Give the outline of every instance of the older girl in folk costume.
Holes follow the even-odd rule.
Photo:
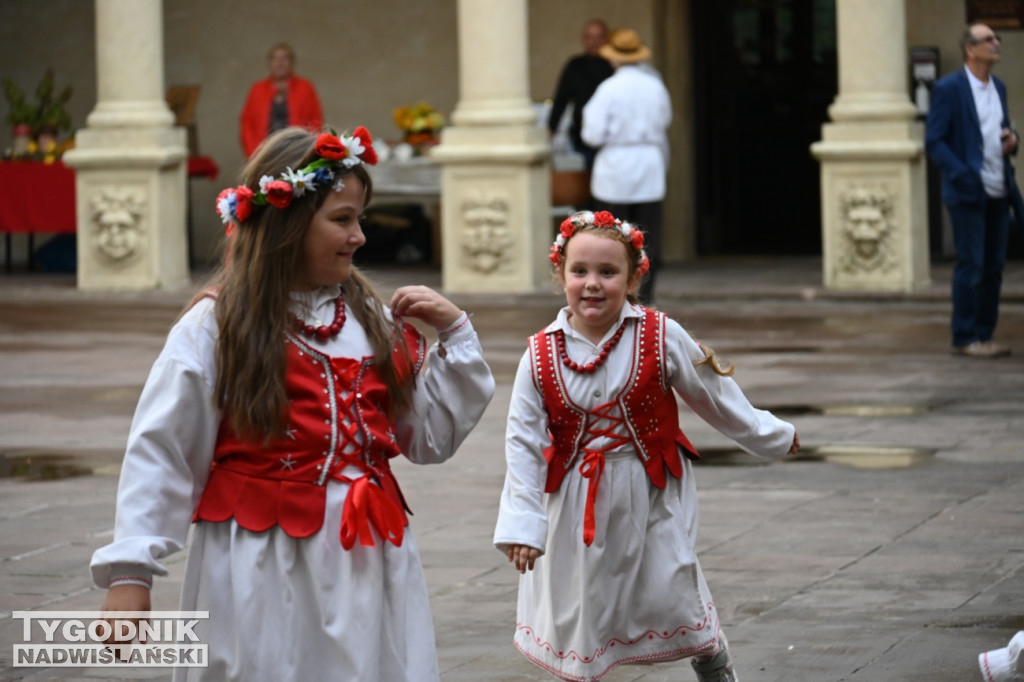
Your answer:
[[[511,401],[506,439],[507,471],[494,541],[523,575],[520,579],[515,645],[530,660],[562,680],[598,680],[612,668],[623,663],[664,661],[690,657],[700,680],[736,680],[717,613],[694,550],[698,524],[697,493],[690,460],[699,456],[679,427],[675,390],[695,413],[753,453],[778,459],[800,445],[793,426],[753,407],[714,356],[671,319],[635,303],[635,292],[647,266],[641,231],[606,212],[575,214],[564,222],[551,254],[568,303],[552,324],[534,336],[519,366]]]
[[[407,508],[388,461],[399,454],[422,464],[446,461],[478,421],[495,387],[468,315],[434,291],[420,286],[399,287],[386,308],[351,262],[365,239],[358,220],[371,196],[371,180],[363,164],[376,162],[369,133],[361,127],[352,135],[315,134],[293,127],[269,137],[246,166],[241,186],[221,193],[217,207],[232,233],[227,261],[206,296],[199,297],[175,324],[143,390],[131,430],[120,481],[114,541],[93,554],[92,571],[96,584],[110,588],[102,609],[108,612],[149,609],[150,576],[168,573],[161,560],[184,546],[190,521],[195,522],[182,593],[183,610],[209,610],[210,619],[200,637],[209,647],[209,668],[191,670],[203,678],[221,680],[435,680],[439,677],[428,597],[415,539],[407,527]],[[438,330],[439,342],[432,345],[401,317],[417,318]]]

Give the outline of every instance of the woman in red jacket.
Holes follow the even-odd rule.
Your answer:
[[[247,159],[262,141],[271,133],[289,126],[298,126],[319,132],[323,124],[321,105],[313,83],[294,74],[295,54],[291,47],[283,42],[271,47],[268,55],[269,77],[253,84],[250,90],[240,118],[241,141],[244,153]]]

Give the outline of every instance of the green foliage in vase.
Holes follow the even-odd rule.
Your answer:
[[[72,96],[73,88],[69,85],[55,95],[55,75],[53,69],[49,67],[35,90],[36,99],[34,103],[28,100],[23,90],[9,78],[3,78],[2,83],[3,91],[9,105],[6,121],[10,126],[28,125],[32,130],[33,136],[41,130],[48,128],[54,131],[71,129],[71,118],[65,106]]]

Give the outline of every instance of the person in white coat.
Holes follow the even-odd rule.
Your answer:
[[[672,120],[672,109],[668,91],[654,70],[645,66],[652,53],[633,29],[621,28],[612,33],[599,53],[615,66],[615,73],[600,84],[584,108],[581,136],[584,142],[598,149],[591,176],[591,191],[597,210],[605,210],[644,229],[647,236],[646,247],[650,260],[650,271],[641,286],[638,298],[648,306],[654,302],[655,282],[661,259],[663,223],[663,201],[665,197],[669,147],[668,130]]]
[[[467,314],[438,293],[421,286],[400,286],[386,305],[352,263],[353,254],[366,242],[359,220],[373,192],[365,165],[377,162],[369,132],[358,126],[351,135],[319,134],[295,127],[272,134],[256,151],[243,172],[243,183],[220,194],[216,206],[229,231],[226,264],[174,325],[142,391],[130,432],[119,484],[113,541],[95,552],[90,566],[96,585],[109,589],[102,608],[111,621],[124,611],[149,611],[152,577],[166,575],[165,557],[183,548],[193,522],[181,599],[182,611],[208,611],[195,633],[208,648],[207,667],[176,668],[174,679],[261,681],[338,679],[366,682],[420,682],[440,679],[428,595],[406,504],[389,463],[397,455],[423,465],[449,459],[481,416],[494,391],[494,382]],[[439,341],[429,347],[425,337],[403,318],[415,318],[437,330]]]

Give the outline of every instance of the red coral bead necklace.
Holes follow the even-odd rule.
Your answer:
[[[583,365],[577,363],[569,358],[566,348],[565,336],[563,330],[558,330],[555,335],[559,355],[564,366],[578,373],[592,373],[603,364],[613,348],[617,345],[624,333],[628,319],[619,328],[608,342],[604,344],[597,358]]]
[[[346,310],[344,297],[340,296],[336,299],[334,319],[330,325],[323,325],[315,326],[305,322],[293,313],[289,313],[293,328],[307,338],[315,338],[324,342],[338,334],[346,321]]]

